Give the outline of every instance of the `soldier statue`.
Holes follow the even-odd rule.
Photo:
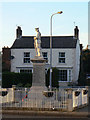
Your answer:
[[[37,33],[36,37],[34,37],[34,44],[36,55],[37,56],[39,56],[40,58],[41,54],[41,33],[39,32],[39,28],[35,28],[35,30]]]

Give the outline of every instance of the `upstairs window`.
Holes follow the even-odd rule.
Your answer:
[[[47,52],[42,52],[43,57],[46,61],[47,60],[46,62],[48,62],[48,58]]]
[[[65,52],[59,52],[59,63],[65,63]]]
[[[30,52],[24,52],[24,57],[23,62],[26,63],[30,63]]]

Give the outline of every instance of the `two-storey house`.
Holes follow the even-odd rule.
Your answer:
[[[80,59],[80,50],[79,35],[79,31],[77,25],[76,28],[74,30],[74,36],[52,36],[52,67],[56,67],[59,71],[59,84],[62,85],[66,85],[71,82],[73,83],[77,83],[79,75]],[[11,48],[11,59],[12,57],[11,64],[11,72],[28,72],[33,72],[33,66],[31,61],[29,60],[33,58],[34,58],[35,54],[34,43],[34,36],[22,36],[22,32],[21,27],[18,27],[16,31],[16,39],[13,44]],[[46,70],[50,68],[50,36],[41,36],[41,40],[42,54],[45,59],[49,61],[46,64]]]

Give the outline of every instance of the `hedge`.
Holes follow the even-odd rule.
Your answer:
[[[27,83],[28,83],[32,85],[32,74],[30,73],[31,74],[21,73],[13,73],[9,72],[6,72],[2,73],[2,87],[5,88],[11,88],[13,84],[14,85],[17,85],[21,83],[23,88]]]
[[[32,85],[32,73],[17,73],[7,72],[3,72],[2,75],[2,87],[5,88],[11,88],[13,84],[14,85],[15,85],[19,87],[31,87]],[[52,74],[52,87],[58,87],[58,69],[57,68],[53,68],[52,71],[53,71]],[[46,81],[45,82],[47,83],[45,83],[48,88],[49,84],[49,78],[50,70],[48,70],[46,76]]]

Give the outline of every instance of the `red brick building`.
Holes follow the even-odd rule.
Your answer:
[[[5,71],[10,71],[11,65],[10,59],[11,57],[11,51],[9,47],[6,47],[2,48],[2,70]]]

